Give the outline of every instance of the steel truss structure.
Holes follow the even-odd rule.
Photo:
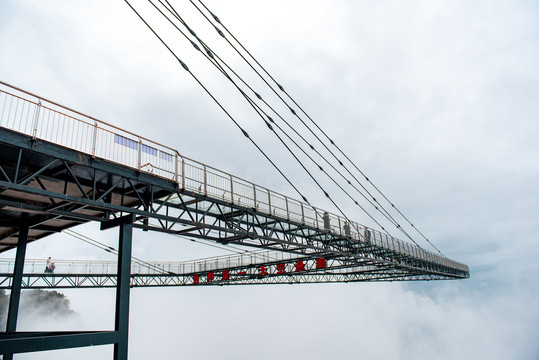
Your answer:
[[[347,258],[300,256],[293,254],[282,256],[277,252],[266,252],[257,256],[260,261],[238,261],[238,256],[215,257],[207,260],[184,263],[162,264],[145,263],[140,266],[131,266],[131,287],[199,286],[208,285],[281,284],[375,281],[436,280],[447,279],[443,274],[425,274],[423,270],[410,268],[403,270],[389,264],[384,267],[367,259],[360,261],[351,261]],[[22,289],[113,287],[117,286],[116,263],[76,261],[76,265],[63,266],[58,264],[56,273],[49,274],[42,271],[45,266],[44,261],[36,261],[37,264],[25,262],[26,267],[31,269],[25,269],[22,281]],[[0,274],[0,289],[9,289],[12,285],[13,274],[2,270]],[[2,268],[10,268],[11,262],[7,262],[8,265],[2,263]]]
[[[366,264],[386,271],[388,265],[403,276],[410,274],[419,279],[417,271],[427,276],[434,275],[450,278],[464,278],[468,276],[467,270],[452,265],[450,260],[440,260],[435,255],[369,229],[360,235],[360,240],[333,232],[329,225],[322,228],[245,207],[176,187],[175,183],[105,162],[86,157],[82,154],[5,130],[0,130],[0,147],[5,154],[0,169],[7,179],[0,182],[0,203],[5,220],[11,225],[24,218],[30,232],[34,231],[38,234],[57,231],[82,222],[93,221],[106,222],[127,214],[134,215],[133,227],[141,229],[212,240],[224,244],[232,244],[297,254],[299,258],[306,256],[317,258],[341,258],[358,266]]]
[[[348,220],[184,157],[176,151],[34,95],[0,82],[0,132],[0,252],[17,247],[17,256],[13,273],[0,274],[1,286],[11,288],[7,332],[0,335],[0,348],[8,360],[13,353],[102,343],[115,344],[115,359],[127,359],[129,288],[135,286],[195,286],[284,283],[459,279],[470,277],[467,266]],[[59,287],[109,287],[117,287],[116,322],[114,331],[102,333],[18,334],[15,329],[20,288]],[[25,244],[90,220],[100,222],[103,229],[118,226],[120,248],[116,274],[24,274]],[[223,258],[212,267],[188,271],[147,274],[132,273],[130,266],[132,228],[210,240],[224,245],[231,244],[265,250],[272,254],[287,254],[287,257],[232,265]]]

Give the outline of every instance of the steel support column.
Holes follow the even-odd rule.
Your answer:
[[[28,226],[21,226],[19,229],[19,233],[15,263],[14,268],[14,275],[11,289],[8,313],[6,328],[7,333],[16,331],[20,299],[21,288],[27,242],[28,234]],[[13,354],[7,354],[2,358],[5,360],[10,360],[13,358]]]
[[[112,227],[119,222],[119,246],[117,280],[115,330],[119,336],[118,341],[114,346],[114,360],[127,360],[128,352],[129,307],[130,287],[130,273],[132,245],[132,234],[134,215],[130,215],[111,221]],[[102,229],[107,228],[107,224],[103,224]]]

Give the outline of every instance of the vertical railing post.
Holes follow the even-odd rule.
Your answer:
[[[204,195],[207,196],[207,168],[205,164],[204,167]]]
[[[138,146],[138,165],[137,167],[139,171],[141,171],[142,163],[142,142],[140,138],[139,137]]]
[[[182,157],[182,190],[185,190],[186,184],[186,170],[185,159],[186,158]]]
[[[267,190],[268,196],[268,210],[270,215],[272,214],[271,205],[271,194],[269,189]]]
[[[256,193],[256,186],[253,182],[252,186],[253,184],[254,204],[254,208],[258,210],[257,202]]]
[[[92,158],[95,158],[96,156],[97,138],[98,127],[98,123],[96,122],[95,121],[94,128],[92,142]]]
[[[176,150],[174,156],[175,161],[174,178],[174,180],[179,187],[179,170],[178,161],[179,161],[178,157],[178,153]]]
[[[37,136],[37,132],[38,126],[39,117],[41,106],[41,99],[38,99],[38,101],[35,112],[32,137],[35,140]]]
[[[300,202],[301,207],[302,223],[303,224],[305,224],[305,218],[304,211],[304,207],[302,202]]]
[[[285,195],[286,212],[287,214],[287,220],[290,220],[289,209],[288,199]]]
[[[234,204],[234,185],[233,178],[230,174],[230,185],[231,199],[231,203]]]

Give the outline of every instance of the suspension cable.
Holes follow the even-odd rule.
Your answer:
[[[190,70],[187,66],[175,53],[162,39],[154,30],[133,7],[128,0],[124,0],[135,13],[141,20],[160,41],[169,51],[177,60],[180,64],[193,78],[203,89],[221,109],[227,116],[251,142],[257,149],[270,163],[302,198],[306,203],[310,204],[308,200],[282,171],[269,157],[238,123],[215,97],[200,81]]]
[[[154,4],[150,1],[151,4],[194,46],[196,50],[201,51],[204,57],[218,68],[225,77],[233,81],[220,64],[219,61],[260,100],[277,116],[301,139],[322,159],[364,198],[368,202],[377,210],[376,205],[354,185],[330,162],[311,144],[282,116],[263,98],[240,76],[215,52],[192,31],[185,22],[166,0],[172,10],[166,6],[159,0],[162,5],[182,23],[204,48],[208,55],[204,54],[196,44],[180,29]],[[383,230],[387,232],[385,228],[347,192],[311,157],[306,153],[304,149],[295,142],[279,125],[275,123],[273,119],[264,112],[269,121],[277,126],[280,131],[286,136],[319,168],[368,216]],[[383,209],[385,213],[382,213],[392,224],[398,228],[399,226],[387,211]],[[246,100],[253,102],[257,108],[261,110],[251,98]],[[271,125],[264,120],[267,126],[271,129]],[[360,182],[359,184],[368,192]]]
[[[275,123],[244,91],[240,89],[215,58],[216,57],[246,86],[260,99],[262,99],[260,95],[255,91],[212,50],[196,34],[181,17],[169,2],[166,0],[167,6],[160,0],[159,3],[163,6],[177,19],[185,26],[187,30],[204,48],[209,57],[180,29],[150,0],[148,1],[194,46],[196,50],[200,51],[225,77],[231,81],[238,90],[245,98],[270,129],[277,137],[323,192],[325,196],[329,199],[348,222],[348,218],[341,209],[306,168],[267,121],[261,116],[260,111],[273,123]],[[359,207],[383,230],[388,231],[347,192],[302,148],[276,123],[279,130],[284,134],[322,171]],[[317,150],[316,153],[320,156],[336,171],[377,210],[377,207],[347,179],[322,155]],[[293,127],[264,100],[263,102],[274,112],[297,134],[312,148],[315,150],[313,146],[307,142],[305,138],[298,133]],[[386,214],[382,213],[397,229],[401,226],[386,212]],[[402,230],[410,239],[414,243],[419,246],[404,230]]]
[[[113,247],[107,245],[89,237],[70,229],[65,229],[64,233],[84,242],[113,254],[118,255],[118,250]],[[135,261],[134,262],[147,268],[156,271],[163,273],[170,273],[155,265],[145,261],[131,255],[131,259]]]
[[[184,25],[190,34],[195,37],[200,44],[206,51],[207,55],[180,29],[174,23],[171,19],[167,16],[150,0],[149,2],[194,46],[196,50],[201,52],[205,58],[213,64],[228,80],[232,82],[237,89],[247,100],[261,118],[265,122],[267,126],[279,139],[287,149],[324,193],[347,220],[350,221],[340,208],[331,198],[307,169],[283,141],[270,124],[260,115],[261,111],[269,121],[277,126],[278,129],[301,151],[337,186],[366,214],[383,230],[388,231],[367,211],[325,170],[285,131],[264,111],[236,84],[220,64],[219,61],[230,71],[260,100],[271,110],[312,149],[335,171],[342,177],[363,197],[377,210],[376,206],[339,171],[319,152],[293,127],[269,104],[224,61],[194,32],[182,18],[170,3],[166,0],[167,6],[160,0],[159,3],[163,6],[177,19]],[[383,209],[382,215],[398,228],[400,227],[388,212]]]
[[[159,0],[162,5],[184,25],[191,35],[193,35],[202,46],[208,55],[204,55],[233,84],[268,127],[307,173],[325,195],[348,221],[347,217],[340,208],[319,183],[264,117],[268,118],[291,141],[327,176],[384,231],[384,227],[377,221],[345,190],[294,140],[259,107],[254,100],[245,93],[230,76],[219,62],[220,61],[246,86],[267,106],[313,150],[378,211],[412,241],[419,246],[415,241],[350,171],[343,163],[299,116],[264,78],[226,37],[196,5],[192,0],[189,0],[214,27],[218,32],[236,51],[249,65],[275,94],[287,105],[289,109],[350,175],[367,193],[378,206],[375,205],[322,155],[281,116],[264,100],[235,72],[202,41],[179,15],[169,2],[165,0],[170,9]],[[205,5],[199,1],[219,24],[221,24],[224,28],[241,47],[286,95],[303,113],[329,141],[364,177],[403,218],[417,231],[443,256],[443,255],[402,213],[363,173],[296,102],[284,89],[249,52]],[[132,6],[129,2],[125,0],[130,7],[144,23],[175,57],[182,66],[206,92],[262,154],[286,180],[302,198],[305,202],[309,203],[305,197],[256,143],[191,71],[187,66],[172,50]],[[154,3],[149,0],[152,5],[188,39],[195,48],[204,54],[200,48],[181,31]],[[219,60],[215,60],[214,53]]]
[[[386,231],[384,227],[369,213],[339,184],[309,155],[305,151],[300,145],[296,142],[258,106],[254,100],[247,95],[227,73],[215,58],[216,57],[245,85],[260,99],[262,98],[234,71],[200,38],[196,34],[182,18],[170,3],[166,0],[167,6],[160,0],[159,3],[167,9],[186,29],[201,45],[206,51],[207,55],[180,29],[174,23],[171,19],[167,16],[150,0],[148,0],[154,7],[158,11],[199,51],[228,79],[245,98],[257,113],[261,119],[265,122],[267,126],[275,135],[283,145],[302,167],[321,190],[324,194],[333,204],[346,220],[350,221],[346,215],[333,199],[329,196],[328,192],[324,189],[284,141],[276,132],[271,125],[261,116],[260,111],[295,145],[351,199],[382,229]],[[268,104],[264,101],[268,106],[274,112],[292,129],[306,142],[308,142]],[[321,157],[331,165],[323,156]],[[363,196],[368,200],[362,193]]]
[[[267,250],[252,251],[229,245],[221,246],[214,244],[210,241],[202,239],[195,239],[178,234],[172,234],[179,238],[226,251],[239,255],[249,255],[257,257],[263,254],[268,258],[274,260],[279,260],[277,257],[264,254]],[[64,233],[84,242],[113,254],[118,255],[118,249],[98,241],[90,237],[70,229],[65,229]],[[170,274],[170,272],[166,271],[152,263],[140,259],[136,257],[132,256],[134,262],[150,269],[164,273]]]
[[[405,220],[411,226],[440,254],[445,257],[437,247],[421,232],[411,222],[370,180],[351,160],[338,146],[316,123],[305,111],[286,91],[257,60],[241,43],[228,29],[220,20],[201,0],[197,1],[208,11],[216,22],[222,26],[225,30],[254,61],[277,86],[301,111],[315,126],[324,136],[366,180]],[[343,163],[296,113],[289,105],[287,105],[291,111],[313,135],[339,163],[361,186],[382,209],[389,215],[389,213],[347,168]],[[221,30],[216,27],[213,23],[192,0],[190,0],[191,4],[198,10],[215,29],[234,49],[243,59],[285,104],[287,103],[264,78],[226,37]],[[410,235],[406,233],[402,227],[393,219],[397,227],[412,241],[417,244]]]
[[[266,118],[271,119],[267,113],[250,97],[246,94],[230,76],[225,71],[222,66],[217,67],[223,74],[236,88],[247,101],[261,119],[274,134],[288,151],[300,165],[314,182],[321,190],[348,222],[350,221],[346,215],[328,193],[305,166],[268,121]],[[272,121],[280,131],[322,171],[343,191],[358,204],[321,166],[317,164],[315,160],[294,140],[277,124]],[[165,0],[170,7],[169,11],[176,17],[199,42],[205,48],[211,51],[201,39],[195,34],[167,0]],[[178,29],[169,18],[158,9],[161,14]],[[245,81],[234,72],[235,76],[237,77],[246,85]],[[224,65],[228,68],[230,67],[223,61]],[[246,86],[251,90],[254,90],[248,85]],[[181,34],[187,36],[180,30]],[[212,64],[216,65],[211,59]],[[149,0],[152,5],[156,6]],[[377,221],[376,224],[381,226]],[[196,50],[200,50],[198,46]],[[209,60],[208,56],[205,57]],[[159,0],[161,4],[163,3]]]

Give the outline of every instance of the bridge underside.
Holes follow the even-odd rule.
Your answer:
[[[0,253],[17,246],[18,230],[22,225],[29,228],[28,241],[31,242],[80,224],[91,221],[105,221],[118,215],[118,208],[127,209],[139,206],[143,203],[151,203],[154,197],[159,198],[171,193],[175,188],[173,183],[158,178],[146,179],[151,176],[121,166],[96,159],[68,149],[38,140],[4,129],[0,129],[0,217]]]

